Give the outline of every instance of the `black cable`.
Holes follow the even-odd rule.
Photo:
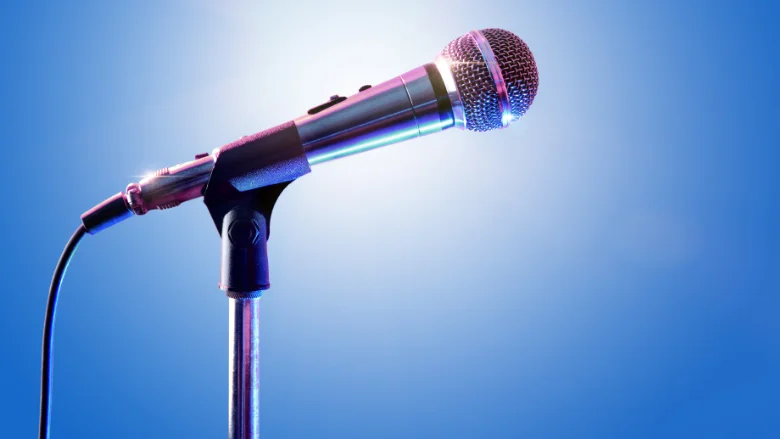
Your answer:
[[[45,317],[42,347],[42,364],[39,439],[48,439],[49,435],[52,374],[52,352],[54,323],[59,290],[69,262],[78,245],[87,230],[82,224],[74,233],[68,242],[59,259],[50,285],[48,301]]]

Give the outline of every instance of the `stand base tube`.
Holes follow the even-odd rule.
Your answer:
[[[259,298],[251,299],[235,299],[229,298],[229,343],[230,347],[229,366],[229,439],[259,439]]]

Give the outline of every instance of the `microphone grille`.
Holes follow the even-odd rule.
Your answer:
[[[538,73],[535,61],[529,48],[520,38],[508,31],[500,29],[486,29],[464,35],[448,44],[442,52],[442,56],[450,60],[450,67],[463,107],[466,128],[473,131],[486,131],[502,127],[522,116],[532,104],[538,88]],[[485,57],[492,57],[503,80],[504,85],[501,91]],[[486,41],[487,47],[480,47],[476,38],[481,37]]]

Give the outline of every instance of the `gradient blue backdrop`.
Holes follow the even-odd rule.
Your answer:
[[[321,166],[290,187],[277,205],[270,248],[273,288],[262,300],[262,431],[265,438],[780,438],[780,188],[778,143],[779,9],[777,2],[696,1],[530,1],[256,2],[232,1],[4,2],[1,15],[2,165],[0,176],[3,293],[0,302],[0,437],[33,437],[37,427],[40,339],[48,282],[56,260],[82,212],[150,170],[191,159],[193,155],[292,118],[335,93],[349,94],[431,60],[448,41],[474,28],[501,27],[519,34],[535,52],[542,84],[528,116],[509,130],[484,134],[452,131]],[[197,200],[170,211],[152,213],[85,240],[68,272],[57,317],[53,438],[224,438],[227,419],[227,301],[218,289],[219,240],[204,206]]]

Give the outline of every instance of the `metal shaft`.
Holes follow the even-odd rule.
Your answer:
[[[230,347],[229,368],[229,439],[259,439],[259,433],[259,299],[231,299],[229,301],[229,343]]]
[[[395,78],[367,89],[323,110],[308,114],[294,120],[310,166],[338,158],[441,131],[456,126],[443,78],[433,63],[414,69]]]

